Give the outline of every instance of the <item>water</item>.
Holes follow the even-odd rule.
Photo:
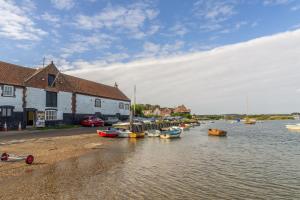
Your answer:
[[[33,174],[26,182],[36,182],[34,187],[38,194],[55,194],[56,199],[300,199],[300,133],[288,132],[285,127],[286,121],[274,121],[270,122],[258,123],[254,125],[245,125],[241,123],[231,124],[219,122],[194,128],[184,133],[180,139],[164,140],[157,138],[149,138],[134,140],[120,139],[116,148],[99,153],[95,152],[79,159],[72,159],[54,166],[45,171]],[[228,131],[228,137],[215,137],[206,135],[209,127],[217,127]],[[115,163],[110,165],[106,163]]]
[[[123,164],[115,168],[107,175],[101,175],[94,177],[95,182],[89,185],[89,190],[101,193],[99,196],[108,198],[125,199],[129,197],[136,199],[281,199],[300,199],[300,133],[292,133],[287,131],[284,126],[285,122],[269,122],[253,125],[217,123],[192,129],[184,134],[181,139],[173,140],[162,140],[158,138],[149,138],[135,142],[135,150]],[[207,136],[208,127],[218,127],[228,131],[228,136],[224,138]],[[103,183],[95,185],[100,179]]]

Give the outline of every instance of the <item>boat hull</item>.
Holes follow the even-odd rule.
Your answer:
[[[160,137],[162,139],[166,139],[179,138],[180,136],[180,134],[161,134]]]
[[[110,137],[111,138],[118,137],[118,132],[114,131],[103,131],[97,130],[98,135],[101,137]]]
[[[145,136],[145,133],[130,133],[129,136],[131,138],[141,138]]]
[[[208,135],[213,136],[219,136],[223,137],[227,135],[227,132],[222,130],[216,129],[209,129],[208,131]]]

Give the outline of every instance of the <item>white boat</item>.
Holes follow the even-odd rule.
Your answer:
[[[286,128],[289,130],[299,130],[300,132],[300,124],[296,124],[292,125],[293,124],[290,124],[286,125]]]
[[[128,138],[129,136],[132,132],[128,130],[122,129],[124,130],[120,129],[118,130],[118,134],[119,132],[118,137],[123,138]]]
[[[159,137],[161,133],[159,130],[148,130],[144,132],[149,136],[147,137]]]

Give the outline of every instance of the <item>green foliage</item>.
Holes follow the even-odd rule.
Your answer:
[[[191,119],[192,117],[192,115],[187,113],[172,113],[171,117],[172,115],[173,117],[177,116],[184,117],[184,118]]]
[[[142,116],[140,117],[144,116],[143,111],[144,109],[145,111],[145,106],[142,104],[135,104],[135,116]],[[134,111],[134,105],[132,105],[131,108],[132,111]]]

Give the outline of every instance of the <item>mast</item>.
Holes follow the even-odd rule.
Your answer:
[[[134,117],[136,113],[136,85],[134,85]]]

